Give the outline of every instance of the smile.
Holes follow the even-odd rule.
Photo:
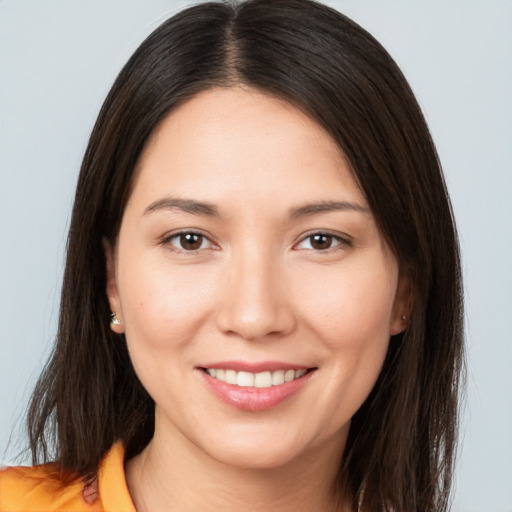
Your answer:
[[[228,384],[243,387],[267,388],[284,384],[303,377],[307,373],[307,369],[299,369],[295,370],[291,369],[286,370],[266,371],[255,373],[244,371],[237,371],[230,369],[206,368],[206,373],[212,377]]]
[[[295,395],[308,384],[318,368],[292,367],[287,364],[271,362],[250,365],[242,363],[231,362],[214,364],[210,367],[197,367],[204,383],[222,402],[238,409],[254,412],[267,410],[277,406]]]

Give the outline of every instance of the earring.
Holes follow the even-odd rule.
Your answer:
[[[404,316],[403,314],[401,318],[404,322],[407,321],[407,317],[404,313]]]
[[[115,312],[113,312],[110,316],[110,324],[111,326],[120,325],[120,321]]]

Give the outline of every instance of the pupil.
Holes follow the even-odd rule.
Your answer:
[[[191,233],[181,235],[181,241],[180,239],[181,244],[184,249],[193,250],[197,249],[201,246],[202,240],[202,236],[197,234]]]
[[[330,247],[332,241],[332,237],[330,235],[318,234],[317,235],[313,235],[312,240],[312,247],[319,250],[326,249]]]

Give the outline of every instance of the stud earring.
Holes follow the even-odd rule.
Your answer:
[[[120,325],[120,321],[115,312],[110,315],[110,324],[111,326]]]

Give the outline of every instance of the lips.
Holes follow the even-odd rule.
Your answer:
[[[275,407],[300,391],[309,381],[316,369],[303,366],[293,366],[289,364],[275,363],[263,363],[255,365],[251,365],[240,363],[217,363],[198,368],[205,384],[213,393],[225,403],[234,407],[248,411],[263,411]]]

